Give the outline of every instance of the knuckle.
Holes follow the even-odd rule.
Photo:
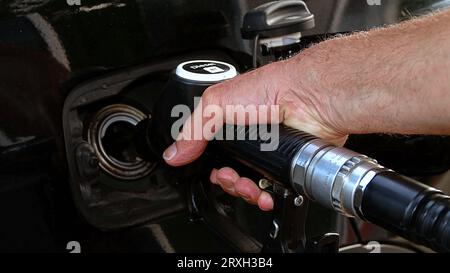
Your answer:
[[[256,200],[253,198],[251,198],[246,196],[242,196],[240,197],[248,203],[252,205],[256,205],[257,204],[257,200]]]
[[[214,86],[212,86],[205,90],[205,91],[202,96],[202,98],[203,104],[207,105],[214,104],[217,102],[218,98],[217,93],[219,92],[215,91],[218,89]]]
[[[229,167],[222,167],[219,171],[222,173],[229,173],[234,175],[235,174],[236,174],[235,170]]]

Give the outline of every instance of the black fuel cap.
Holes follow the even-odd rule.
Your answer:
[[[253,39],[258,35],[262,38],[268,38],[282,36],[303,31],[314,27],[315,25],[314,15],[309,10],[306,4],[302,1],[291,0],[289,1],[274,1],[259,6],[249,11],[244,17],[243,25],[241,31],[244,39]]]

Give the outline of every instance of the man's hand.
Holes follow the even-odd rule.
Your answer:
[[[314,90],[309,89],[300,82],[298,75],[300,67],[295,65],[295,61],[283,61],[285,62],[274,63],[248,73],[241,75],[234,79],[211,87],[205,91],[201,102],[203,110],[209,105],[219,106],[224,116],[220,123],[226,120],[235,120],[235,116],[229,116],[235,113],[227,113],[226,106],[230,105],[234,106],[239,105],[245,106],[252,105],[278,105],[281,113],[269,113],[274,115],[263,121],[249,118],[245,121],[246,124],[266,122],[273,123],[283,122],[287,125],[307,132],[336,143],[341,144],[345,141],[346,135],[340,131],[328,114],[332,112],[329,104],[330,100]],[[177,141],[165,151],[164,158],[171,166],[180,166],[191,162],[198,158],[206,148],[207,141],[211,136],[203,136],[202,140],[189,140],[194,127],[200,127],[215,117],[209,118],[197,108],[185,125]],[[234,196],[241,197],[251,204],[256,204],[263,210],[272,210],[273,202],[269,194],[260,190],[256,184],[248,178],[242,177],[233,169],[225,167],[218,170],[212,170],[210,178],[211,182],[220,186],[228,193]],[[202,124],[194,123],[202,120]]]
[[[450,135],[450,98],[449,94],[450,78],[450,10],[435,15],[412,20],[398,25],[325,41],[306,50],[289,60],[268,65],[207,89],[202,98],[203,105],[218,105],[227,119],[232,121],[235,117],[227,117],[225,105],[280,105],[280,112],[278,117],[271,116],[266,122],[280,122],[337,144],[343,144],[347,134],[377,133],[426,134]],[[169,165],[178,166],[190,163],[200,156],[212,135],[207,135],[201,140],[189,140],[194,127],[201,126],[211,119],[197,109],[186,123],[177,141],[165,151],[164,157]],[[211,172],[211,181],[232,195],[241,197],[265,210],[272,210],[273,202],[268,194],[263,192],[249,179],[240,177],[235,171],[229,168],[218,169]]]

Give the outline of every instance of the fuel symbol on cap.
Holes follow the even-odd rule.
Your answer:
[[[202,68],[205,70],[210,73],[218,73],[226,71],[216,66],[211,66],[209,67]]]

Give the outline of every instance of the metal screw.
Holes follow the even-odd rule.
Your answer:
[[[303,204],[304,200],[303,196],[300,195],[298,196],[294,199],[294,205],[298,207],[299,207]]]
[[[265,189],[273,185],[272,184],[269,180],[268,180],[264,178],[262,179],[260,179],[258,183],[259,187],[264,190]]]

